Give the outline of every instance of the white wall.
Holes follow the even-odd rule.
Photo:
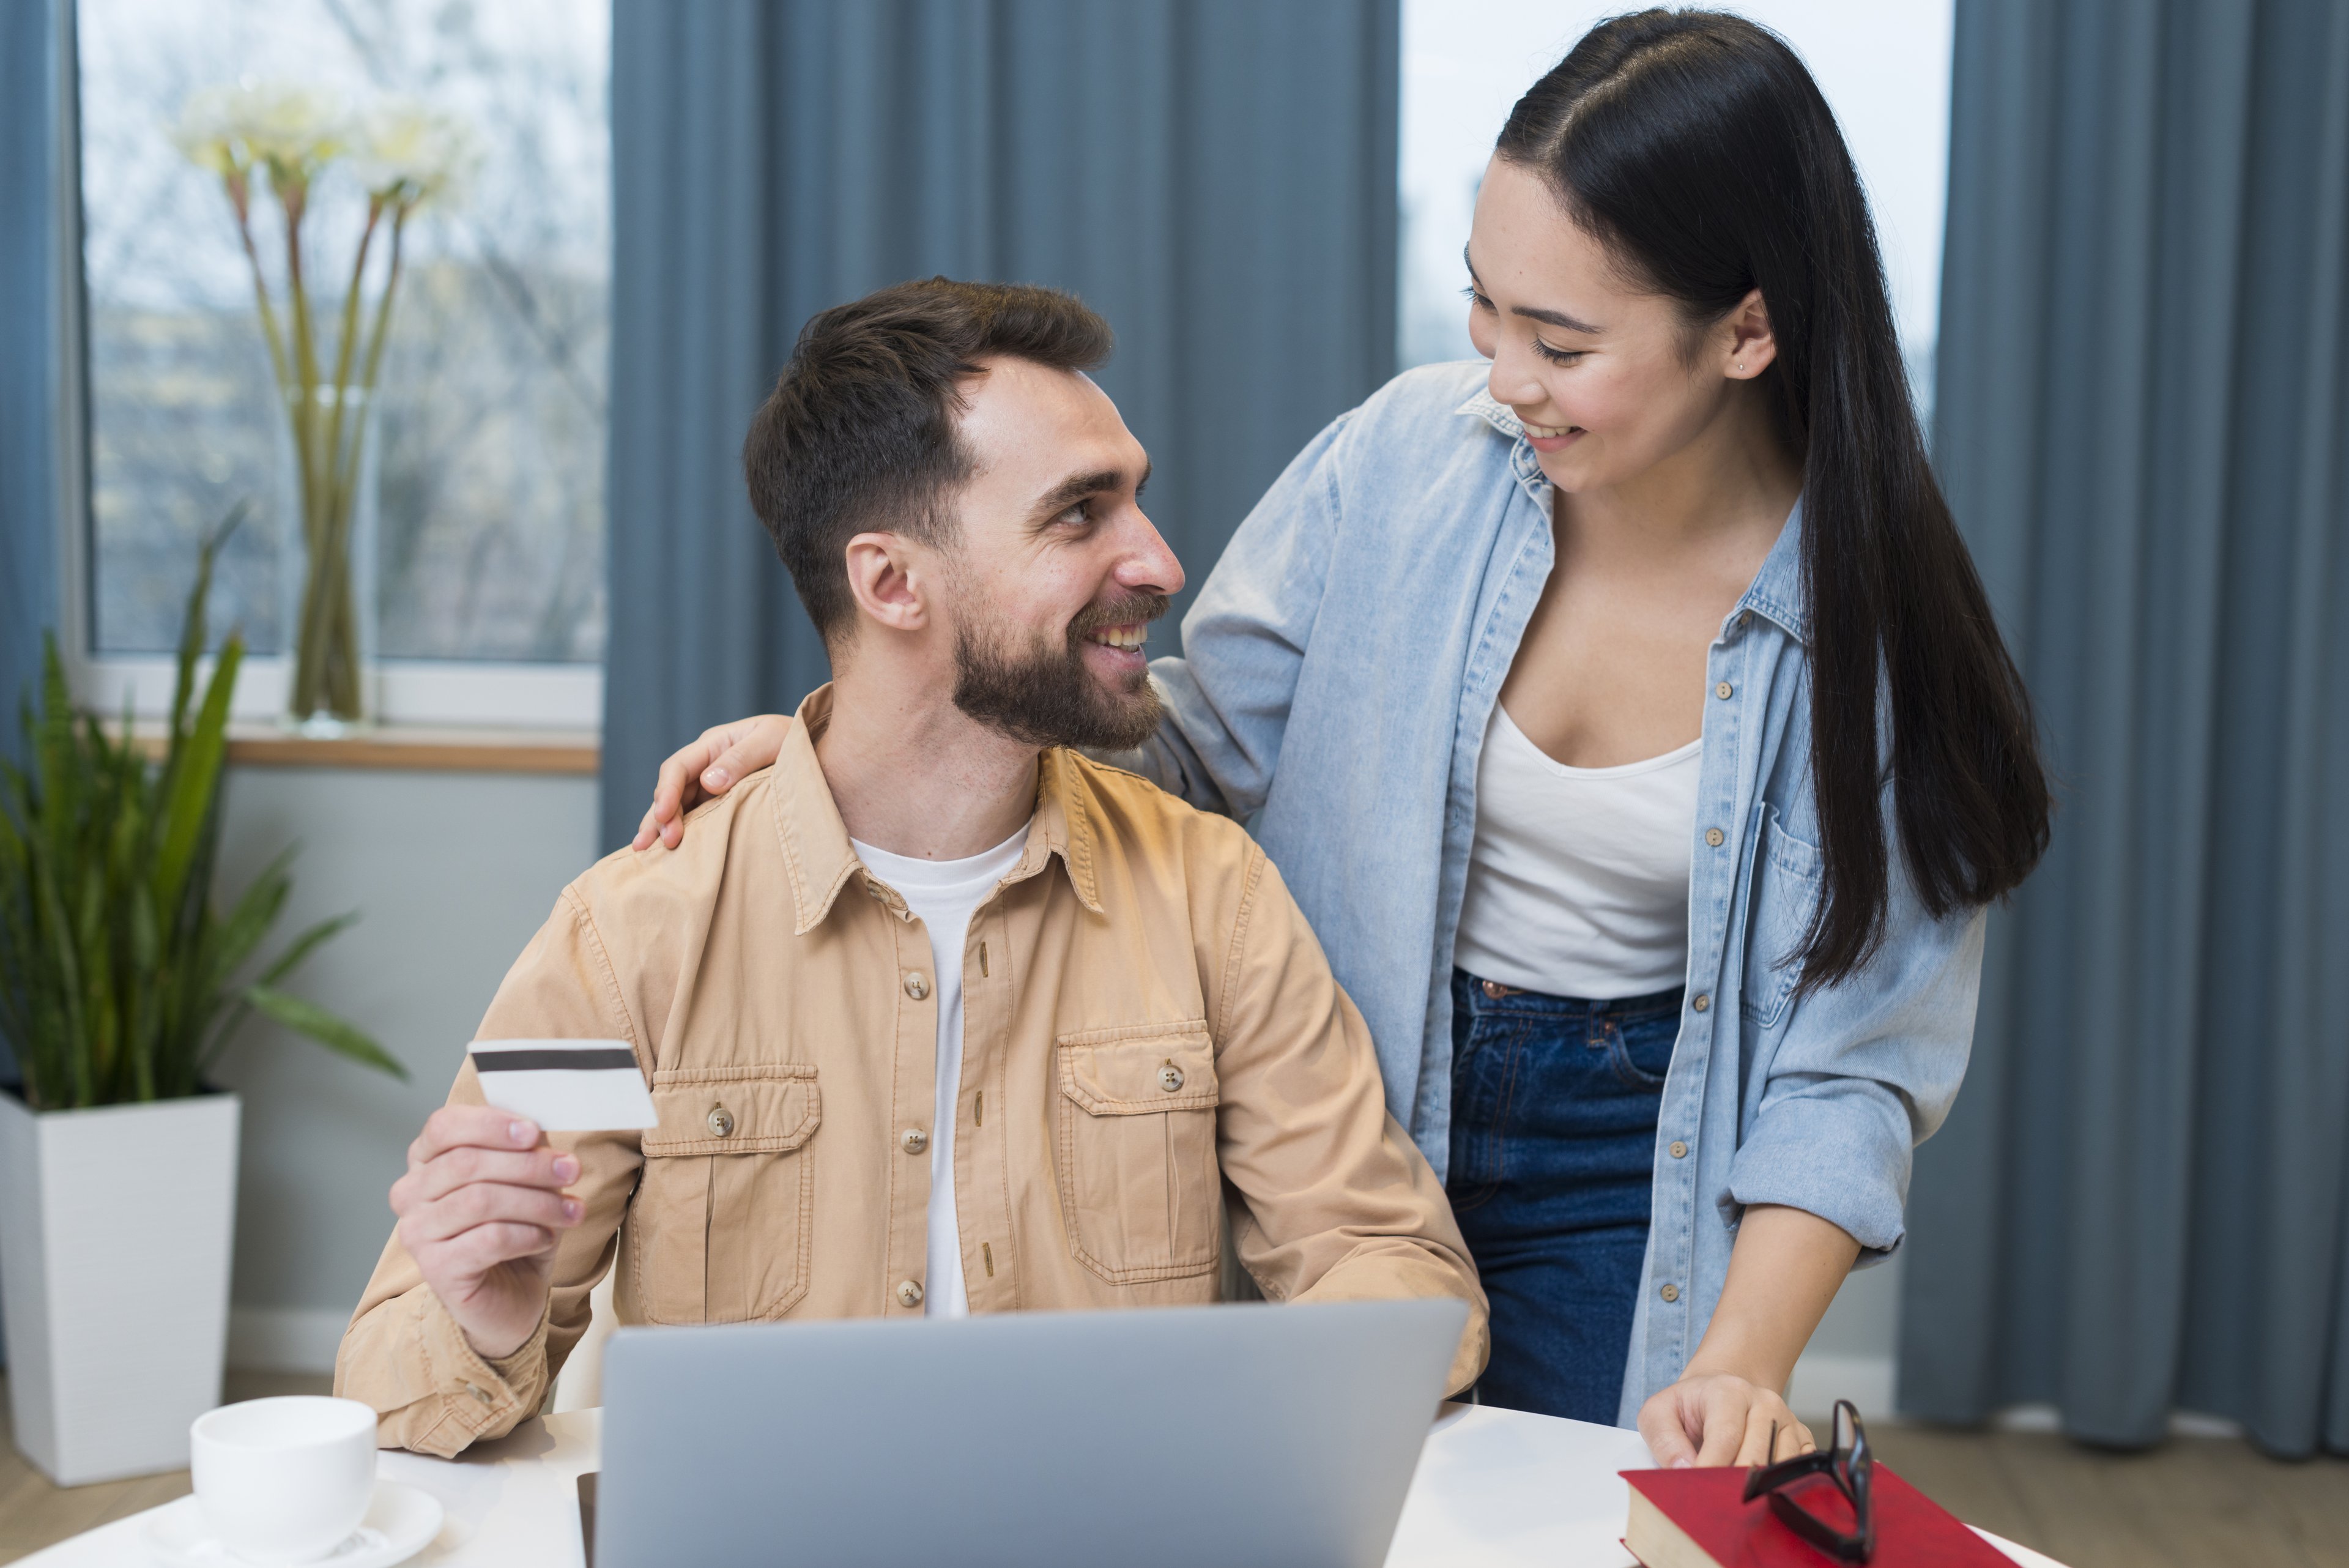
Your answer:
[[[594,859],[596,782],[589,777],[244,767],[230,774],[223,833],[222,891],[231,894],[289,842],[303,844],[279,941],[328,914],[357,908],[362,921],[325,946],[288,985],[365,1026],[410,1069],[407,1085],[354,1065],[264,1021],[254,1023],[226,1054],[219,1078],[245,1097],[231,1340],[231,1365],[295,1369],[329,1367],[343,1326],[391,1229],[386,1194],[423,1118],[443,1099],[474,1028],[505,971],[549,912],[561,888]]]

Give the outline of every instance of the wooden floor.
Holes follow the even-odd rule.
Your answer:
[[[15,1448],[5,1397],[0,1397],[0,1563],[11,1563],[46,1546],[122,1517],[170,1501],[191,1490],[187,1471],[65,1489],[57,1488]],[[226,1376],[225,1398],[232,1401],[284,1394],[330,1394],[333,1379],[327,1375],[231,1372]],[[5,1377],[0,1375],[0,1392],[5,1392]]]
[[[2054,1435],[1960,1432],[1875,1423],[1869,1434],[1883,1460],[1959,1516],[2077,1568],[2349,1568],[2349,1460],[2325,1458],[2294,1465],[2265,1459],[2241,1441],[2180,1438],[2148,1454],[2119,1455],[2086,1449]],[[64,1490],[54,1487],[7,1440],[5,1398],[0,1398],[0,1563],[9,1563],[57,1541],[183,1495],[190,1489],[186,1472]],[[232,1373],[228,1376],[229,1399],[330,1390],[325,1376]]]
[[[1870,1439],[1882,1460],[1959,1517],[2076,1568],[2349,1568],[2349,1460],[2322,1458],[2297,1464],[2270,1459],[2241,1440],[2176,1438],[2151,1452],[2127,1455],[2088,1449],[2054,1434],[1966,1432],[1870,1423]]]

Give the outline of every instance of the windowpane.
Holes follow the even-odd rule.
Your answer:
[[[324,88],[354,112],[396,94],[457,116],[478,156],[455,199],[425,202],[409,223],[378,389],[380,651],[391,658],[597,661],[604,646],[604,462],[609,273],[608,0],[81,0],[78,9],[90,428],[94,650],[150,653],[171,646],[198,535],[243,500],[254,509],[224,557],[214,603],[218,623],[241,622],[255,653],[280,649],[277,559],[286,445],[249,269],[221,180],[183,158],[171,133],[191,93],[239,80]],[[337,168],[319,181],[305,226],[305,265],[328,356],[366,211],[359,184]],[[273,290],[285,279],[285,243],[274,205],[255,200],[253,230]],[[379,238],[361,298],[371,305],[386,265]]]

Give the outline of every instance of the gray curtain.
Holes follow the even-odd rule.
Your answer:
[[[57,34],[69,15],[61,0],[0,5],[0,756],[19,753],[18,701],[38,676],[43,630],[58,622],[57,569],[58,425],[57,180],[60,113]]]
[[[1257,495],[1319,425],[1376,388],[1393,369],[1399,0],[714,0],[689,5],[617,0],[615,28],[616,263],[610,503],[610,597],[602,830],[607,845],[632,834],[659,758],[711,722],[795,703],[828,675],[823,652],[743,494],[738,448],[803,320],[816,310],[898,280],[934,274],[1070,286],[1110,318],[1120,344],[1102,381],[1156,462],[1148,508],[1196,585]]]
[[[1919,1153],[1902,1338],[1901,1404],[1919,1416],[1967,1422],[2014,1402],[2053,1401],[2075,1436],[2121,1446],[2157,1441],[2175,1407],[2235,1417],[2271,1452],[2349,1451],[2349,1017],[2337,992],[2349,961],[2349,5],[2329,0],[1960,0],[1937,410],[1936,458],[2039,703],[2063,796],[2051,857],[1994,925],[1971,1075],[1946,1131]]]

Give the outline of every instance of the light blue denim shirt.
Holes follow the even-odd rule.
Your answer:
[[[1169,716],[1134,765],[1173,794],[1252,822],[1373,1032],[1392,1109],[1442,1175],[1448,1164],[1452,1041],[1449,979],[1475,819],[1478,758],[1491,711],[1554,561],[1550,489],[1516,417],[1485,392],[1486,366],[1472,361],[1412,370],[1330,426],[1297,457],[1237,531],[1182,624],[1184,656],[1153,662]],[[1878,1262],[1899,1245],[1913,1147],[1938,1127],[1957,1092],[1970,1050],[1983,940],[1980,911],[1930,919],[1905,881],[1897,848],[1885,940],[1859,974],[1796,1000],[1795,952],[1816,902],[1821,861],[1812,794],[1799,506],[1709,650],[1683,1015],[1661,1102],[1649,1240],[1619,1419],[1630,1426],[1648,1396],[1677,1380],[1717,1304],[1744,1205],[1790,1204],[1841,1225]]]

